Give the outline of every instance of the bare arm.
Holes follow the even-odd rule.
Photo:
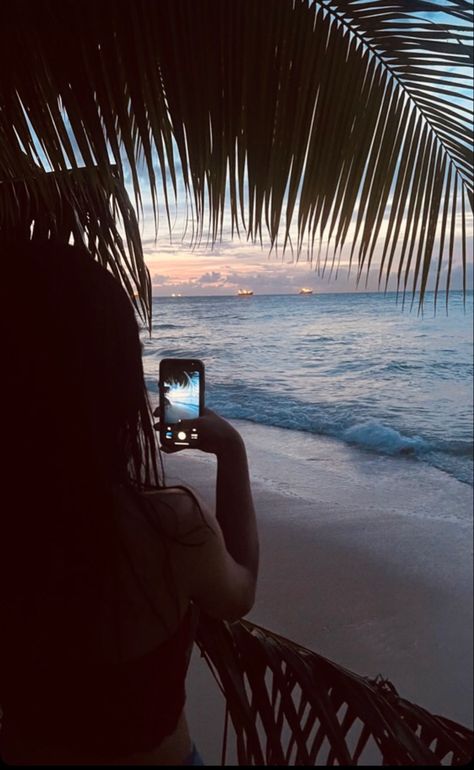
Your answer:
[[[216,453],[217,457],[216,516],[222,530],[227,550],[237,563],[247,568],[255,584],[258,572],[259,550],[256,519],[251,490],[247,458],[245,446],[239,434],[235,431]]]
[[[199,421],[200,450],[217,455],[216,518],[201,504],[201,508],[208,525],[209,534],[201,548],[182,551],[190,578],[189,585],[190,595],[205,611],[214,616],[232,620],[246,614],[253,607],[257,579],[259,550],[256,519],[251,491],[246,451],[243,441],[238,432],[226,421],[208,409]]]

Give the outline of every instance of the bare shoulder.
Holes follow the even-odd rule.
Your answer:
[[[192,492],[184,488],[170,488],[153,492],[153,503],[162,525],[170,539],[170,554],[176,577],[188,599],[192,600],[206,612],[215,617],[234,620],[246,614],[253,604],[255,593],[255,582],[248,570],[233,559],[227,550],[222,531],[216,519],[205,504]]]
[[[192,543],[200,541],[206,530],[215,530],[216,526],[215,518],[205,503],[192,491],[183,487],[171,487],[145,493],[146,498],[156,511],[163,529],[167,535],[180,541]]]

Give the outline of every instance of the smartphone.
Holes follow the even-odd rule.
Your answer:
[[[174,447],[199,447],[199,427],[193,426],[192,421],[201,415],[204,407],[204,364],[200,360],[192,359],[166,358],[161,360],[159,372],[160,420],[160,441],[162,446]],[[180,426],[182,420],[191,421],[186,425],[185,429]]]

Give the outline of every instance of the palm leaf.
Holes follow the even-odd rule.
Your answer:
[[[463,726],[429,712],[399,697],[393,685],[385,679],[368,680],[289,640],[247,621],[230,624],[201,615],[196,642],[223,692],[234,730],[239,765],[353,765],[364,762],[363,751],[371,751],[366,757],[369,764],[416,765],[465,764],[472,756],[473,733]]]
[[[14,238],[37,239],[55,238],[65,243],[85,244],[94,257],[105,267],[109,268],[123,285],[143,320],[151,318],[151,288],[148,273],[144,265],[141,241],[135,213],[122,182],[117,176],[113,168],[108,167],[104,174],[94,167],[54,173],[43,173],[36,168],[29,171],[28,179],[16,179],[0,182],[0,238],[10,240]],[[120,232],[121,228],[125,233],[126,246]]]
[[[306,244],[309,259],[324,246],[324,268],[345,253],[356,266],[359,279],[371,269],[378,248],[381,252],[380,282],[395,274],[400,290],[424,293],[436,250],[437,289],[448,288],[456,248],[463,249],[473,191],[470,111],[472,8],[466,0],[452,0],[449,4],[424,0],[225,0],[82,0],[46,0],[33,4],[20,0],[0,7],[0,180],[28,177],[26,159],[56,173],[80,166],[108,169],[112,155],[118,179],[125,179],[124,165],[130,168],[137,212],[141,211],[143,173],[151,191],[156,224],[161,197],[169,219],[169,195],[176,194],[178,173],[181,169],[195,239],[201,238],[206,225],[211,241],[221,236],[227,199],[233,231],[243,228],[251,240],[263,240],[265,226],[272,246],[281,238],[286,247],[295,228],[298,257]]]

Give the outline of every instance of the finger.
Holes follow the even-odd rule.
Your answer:
[[[159,417],[160,415],[160,407],[158,406],[153,410],[152,415],[154,417]]]

